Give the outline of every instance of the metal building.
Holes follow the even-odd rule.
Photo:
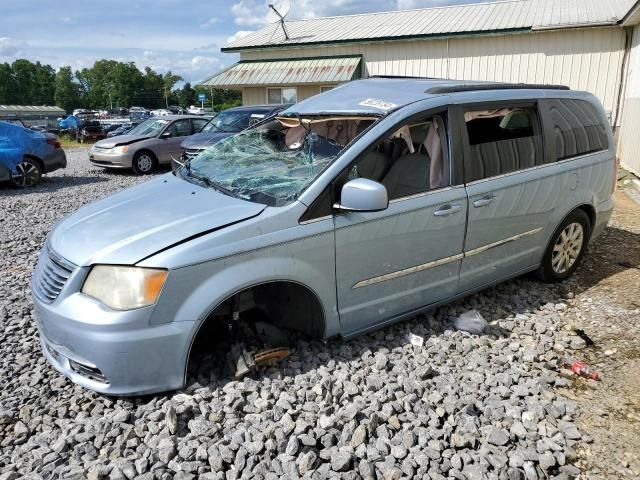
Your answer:
[[[634,33],[633,25],[640,22],[636,0],[514,0],[488,3],[286,21],[288,40],[278,22],[230,43],[221,51],[239,53],[240,61],[201,83],[203,87],[240,89],[245,105],[298,101],[351,79],[377,75],[398,75],[513,82],[565,84],[575,89],[590,91],[600,98],[616,127],[625,119],[621,132],[621,158],[624,165],[640,174],[640,167],[623,153],[640,151],[640,135],[627,139],[622,137],[631,124],[640,125],[640,30]]]

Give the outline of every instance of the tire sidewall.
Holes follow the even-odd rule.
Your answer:
[[[154,154],[150,151],[142,150],[144,151],[137,152],[134,156],[132,162],[132,168],[133,172],[139,175],[144,175],[152,173],[156,169],[157,165],[157,161]],[[151,167],[147,170],[141,170],[138,166],[138,160],[144,155],[148,156],[151,160]]]
[[[581,210],[573,210],[563,221],[554,232],[542,262],[541,266],[545,280],[553,282],[561,281],[571,276],[580,264],[586,252],[590,237],[591,230],[590,221],[586,213]],[[573,264],[568,270],[562,273],[558,273],[553,269],[552,262],[553,250],[556,243],[563,230],[571,223],[579,223],[583,229],[583,242],[578,256]]]

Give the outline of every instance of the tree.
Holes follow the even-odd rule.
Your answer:
[[[163,90],[165,101],[165,107],[168,107],[171,97],[172,103],[176,103],[173,101],[175,96],[173,93],[173,88],[177,82],[184,80],[181,76],[173,74],[170,70],[162,76],[163,80]]]
[[[12,67],[9,63],[2,63],[0,66],[0,104],[10,105],[18,103],[18,88],[15,79]]]
[[[197,103],[197,95],[196,91],[192,88],[190,83],[186,82],[181,89],[177,92],[178,104],[183,107],[186,108]]]
[[[64,66],[60,68],[55,77],[55,87],[54,100],[56,105],[62,108],[67,112],[71,112],[80,105],[80,97],[79,84],[75,82],[71,67],[67,66]]]

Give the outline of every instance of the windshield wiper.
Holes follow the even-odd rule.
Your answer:
[[[188,160],[184,165],[187,175],[192,178],[203,183],[208,186],[218,191],[234,198],[242,198],[234,192],[220,184],[203,175],[200,175],[192,171],[190,167]]]

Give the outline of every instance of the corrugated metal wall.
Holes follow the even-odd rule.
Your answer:
[[[368,43],[307,48],[293,48],[241,52],[241,59],[290,58],[361,54],[365,57],[365,75],[400,75],[536,83],[557,83],[566,84],[573,88],[590,91],[601,99],[607,111],[613,111],[616,105],[624,50],[624,29],[617,27],[607,27],[539,32],[506,35],[465,37],[440,40],[422,40]]]
[[[627,67],[626,89],[622,107],[622,116],[618,148],[618,154],[622,166],[640,177],[640,26],[634,26],[631,47]]]

